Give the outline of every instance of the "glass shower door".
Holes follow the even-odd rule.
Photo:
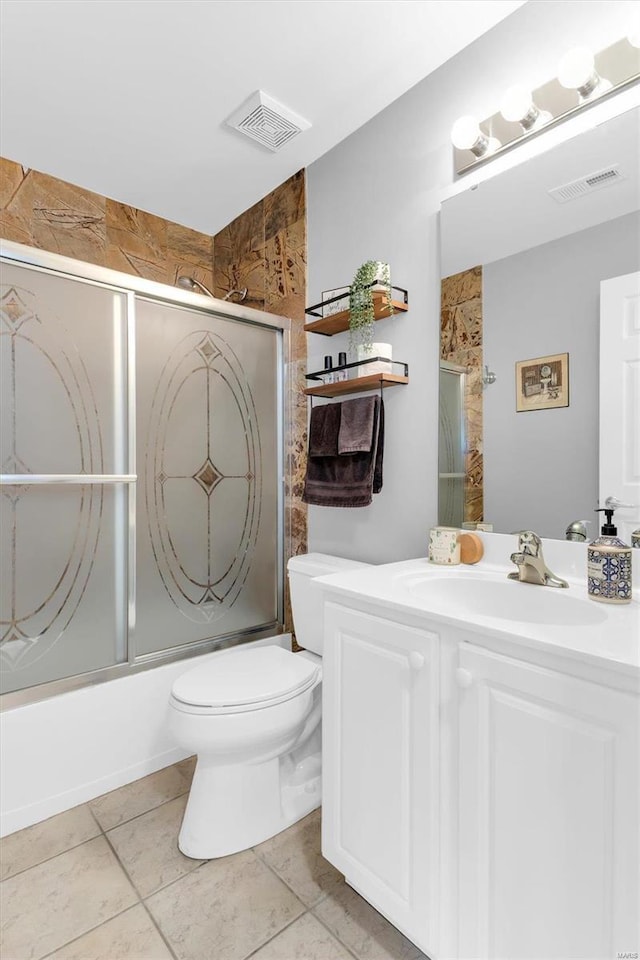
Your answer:
[[[282,471],[279,462],[279,410],[280,332],[275,329],[141,298],[136,300],[137,432],[137,459],[140,477],[137,494],[136,655],[142,657],[173,648],[241,633],[275,628],[279,618],[281,554],[279,515]]]
[[[439,378],[439,496],[438,521],[441,525],[461,527],[464,520],[465,488],[465,421],[464,398],[466,372],[464,368],[441,360]]]
[[[14,263],[3,263],[0,293],[0,380],[2,389],[0,431],[0,568],[0,691],[8,692],[114,665],[127,660],[128,491],[131,478],[128,455],[127,364],[128,295],[124,291]]]

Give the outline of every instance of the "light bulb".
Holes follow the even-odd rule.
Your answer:
[[[562,58],[558,67],[558,79],[561,85],[567,89],[577,90],[582,100],[585,101],[599,95],[611,87],[610,82],[600,77],[595,69],[593,52],[587,47],[575,47],[567,52]]]
[[[451,139],[455,147],[462,150],[471,148],[477,141],[481,135],[481,133],[478,121],[474,116],[466,115],[459,118],[455,123],[452,129],[451,135]]]
[[[525,131],[536,129],[548,122],[552,118],[549,112],[540,110],[534,102],[532,96],[531,91],[522,85],[514,85],[506,91],[501,104],[501,114],[506,121],[513,122],[519,122]]]
[[[567,89],[577,89],[585,84],[592,76],[594,72],[594,55],[588,47],[577,47],[568,51],[562,58],[558,67],[558,79],[561,85]]]
[[[456,121],[451,132],[451,139],[454,146],[460,150],[470,150],[477,158],[493,152],[500,146],[500,142],[496,139],[488,136],[481,130],[477,119],[469,115],[465,115]]]

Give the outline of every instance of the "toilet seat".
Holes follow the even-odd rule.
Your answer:
[[[277,646],[265,646],[244,650],[236,650],[216,655],[209,663],[193,668],[177,678],[173,685],[171,698],[174,706],[184,712],[208,715],[242,713],[263,709],[286,701],[296,697],[316,684],[320,676],[320,666]]]

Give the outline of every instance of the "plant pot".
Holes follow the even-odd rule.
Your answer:
[[[355,352],[355,361],[363,361],[375,357],[380,357],[387,358],[373,363],[367,363],[353,369],[353,377],[361,377],[374,374],[387,373],[392,373],[392,346],[388,343],[372,343],[369,347],[362,344],[357,345]]]
[[[349,296],[350,322],[350,346],[353,351],[360,345],[364,346],[368,351],[372,340],[375,316],[374,311],[373,290],[385,290],[391,311],[390,282],[390,272],[389,265],[381,261],[366,261],[357,271],[351,286]]]

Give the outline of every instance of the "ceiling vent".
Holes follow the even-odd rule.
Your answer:
[[[552,189],[547,192],[559,203],[567,202],[589,194],[601,188],[613,185],[624,179],[623,175],[616,164],[591,174],[579,179]]]
[[[275,153],[300,133],[311,127],[310,123],[259,89],[252,95],[226,120],[226,124],[246,135]]]

